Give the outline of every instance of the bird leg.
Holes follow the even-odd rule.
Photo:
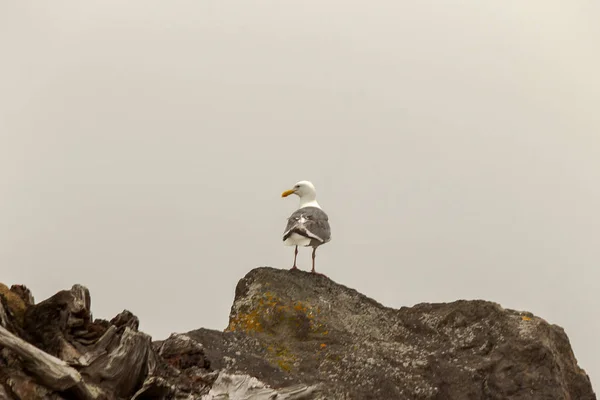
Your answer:
[[[327,276],[325,274],[319,273],[315,271],[315,259],[316,247],[313,248],[312,257],[312,268],[311,273],[325,277]]]
[[[293,267],[292,266],[291,270],[295,270],[298,269],[296,265],[296,261],[298,252],[298,246],[295,246],[294,260]]]

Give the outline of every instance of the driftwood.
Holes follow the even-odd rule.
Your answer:
[[[0,297],[0,393],[0,399],[73,399],[90,400],[135,399],[139,400],[177,398],[199,399],[208,393],[218,374],[210,370],[210,364],[204,354],[202,346],[185,335],[174,335],[155,348],[150,336],[138,331],[139,319],[126,309],[111,320],[93,320],[91,310],[91,298],[89,292],[84,286],[76,285],[69,290],[63,290],[38,304],[34,304],[30,291],[23,286],[4,287]],[[20,314],[10,309],[3,293],[19,305]]]
[[[14,396],[28,398],[36,381],[50,392],[63,393],[67,398],[86,399],[105,399],[130,398],[140,389],[147,375],[149,354],[153,351],[150,336],[137,331],[139,322],[136,316],[126,310],[110,321],[92,320],[90,295],[88,289],[80,285],[75,285],[69,290],[62,291],[35,306],[32,297],[26,287],[16,286],[11,296],[20,296],[28,306],[24,314],[22,326],[17,325],[0,300],[0,345],[14,356],[12,362],[4,361],[7,365],[5,379],[0,373],[0,386],[6,391],[1,382],[4,378],[6,387],[10,388]],[[13,327],[20,332],[19,336],[6,328]],[[0,368],[3,361],[0,355]]]
[[[25,363],[27,369],[45,385],[53,390],[64,391],[80,383],[82,379],[80,374],[73,368],[69,367],[65,362],[42,351],[11,333],[4,328],[0,326],[0,345],[9,349],[21,358]]]
[[[151,337],[141,332],[134,331],[132,328],[126,327],[123,333],[118,340],[111,341],[117,346],[99,357],[87,367],[82,369],[82,374],[91,380],[99,383],[104,382],[103,386],[121,397],[132,396],[142,384],[147,373],[147,368],[148,354],[151,350]]]
[[[259,380],[254,377],[248,375],[230,374],[222,372],[217,379],[208,395],[203,398],[203,400],[221,400],[228,399],[271,400],[275,399],[280,400],[301,400],[312,399],[318,394],[320,394],[320,385],[312,385],[312,386],[300,384],[287,387],[277,390],[269,387]]]
[[[0,400],[5,400],[10,399],[9,395],[7,391],[4,387],[5,386],[0,385]]]
[[[27,309],[24,320],[24,328],[30,336],[32,343],[49,353],[73,365],[82,365],[82,348],[77,349],[77,339],[81,331],[88,331],[91,317],[90,308],[90,298],[88,290],[80,285],[76,285],[70,290],[62,291],[42,302]]]
[[[0,299],[0,326],[4,327],[5,329],[8,325],[9,321],[8,317],[8,313],[6,311],[3,304],[2,299]]]
[[[150,336],[138,331],[139,319],[126,309],[111,320],[93,320],[91,312],[91,299],[88,289],[78,284],[68,290],[61,291],[38,304],[33,304],[33,298],[25,287],[17,286],[12,287],[9,296],[26,305],[18,323],[14,314],[7,309],[4,297],[0,297],[0,399],[55,399],[110,400],[117,399],[156,400],[172,398],[198,399],[207,394],[218,373],[211,371],[201,345],[184,335],[174,335],[154,349]]]
[[[23,333],[20,329],[20,324],[22,324],[25,310],[28,305],[27,301],[32,297],[28,290],[22,286],[12,286],[10,289],[0,282],[0,325],[4,327],[12,333]]]

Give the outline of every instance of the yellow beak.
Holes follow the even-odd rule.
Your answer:
[[[293,190],[287,190],[283,192],[281,196],[284,197],[286,197],[296,192]]]

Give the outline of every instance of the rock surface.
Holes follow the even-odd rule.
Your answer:
[[[397,310],[388,308],[323,276],[297,271],[258,268],[251,271],[238,283],[227,329],[223,332],[205,329],[173,335],[163,341],[151,342],[151,338],[138,330],[139,319],[126,310],[110,321],[92,319],[90,292],[79,284],[36,305],[26,286],[0,287],[0,399],[127,399],[144,400],[191,399],[206,400],[235,399],[257,400],[362,399],[536,399],[589,400],[596,399],[588,377],[578,366],[565,333],[561,328],[531,314],[504,309],[497,304],[483,301],[460,301],[442,304],[422,304]]]
[[[504,309],[497,304],[483,301],[458,301],[446,304],[422,304],[397,310],[388,308],[357,292],[336,283],[325,277],[299,271],[287,271],[258,267],[238,283],[227,332],[222,334],[203,330],[190,332],[189,336],[204,344],[210,351],[206,353],[212,364],[224,370],[249,374],[274,387],[292,384],[321,385],[323,398],[350,399],[595,399],[589,379],[583,370],[579,368],[563,329],[531,314]]]

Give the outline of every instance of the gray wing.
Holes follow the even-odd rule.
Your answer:
[[[297,210],[288,218],[288,222],[283,237],[284,242],[292,233],[295,233],[313,240],[315,240],[321,244],[328,242],[331,238],[331,233],[327,215],[322,209],[315,207],[305,207]]]

